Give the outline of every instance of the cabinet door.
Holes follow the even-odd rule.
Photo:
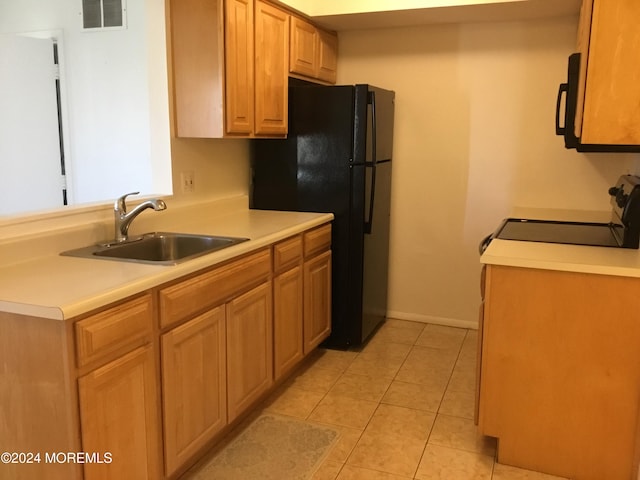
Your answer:
[[[577,138],[581,137],[584,105],[584,99],[586,82],[587,64],[588,55],[591,30],[591,24],[593,5],[593,0],[583,0],[581,6],[578,29],[577,40],[577,52],[581,54],[581,58],[579,74],[578,91],[576,106],[576,115],[574,127],[574,133]]]
[[[273,384],[272,344],[273,340],[271,290],[271,282],[267,282],[238,297],[227,304],[227,358],[228,414],[229,422],[233,421],[267,390]]]
[[[254,121],[254,69],[253,4],[252,0],[226,0],[225,29],[225,98],[226,134],[252,134]]]
[[[331,251],[327,251],[305,262],[304,267],[304,354],[308,353],[330,334],[331,328]]]
[[[640,325],[637,315],[616,315],[617,308],[623,304],[631,312],[640,312],[640,279],[628,277],[491,265],[488,277],[484,316],[480,414],[480,433],[498,438],[498,460],[506,464],[539,470],[567,478],[586,479],[628,480],[636,477],[638,465],[633,460],[637,451],[640,387],[640,364],[637,359],[640,342]]]
[[[481,303],[479,309],[477,337],[476,371],[475,398],[475,402],[474,421],[477,426],[479,423],[479,413],[481,393],[480,391],[481,383],[482,359],[483,336],[484,328],[484,320],[485,296],[487,288],[487,265],[483,265],[481,270],[480,281],[480,285]]]
[[[479,415],[481,392],[481,383],[482,361],[483,330],[484,326],[484,301],[482,301],[479,310],[477,338],[476,368],[475,389],[474,422],[477,426],[479,423]]]
[[[640,33],[638,26],[640,19],[640,1],[622,1],[614,2],[598,1],[593,3],[587,68],[581,143],[633,145],[640,145],[640,91],[637,80],[640,76],[640,62],[638,62],[638,46],[640,42]]]
[[[319,30],[318,31],[318,44],[317,53],[318,57],[317,64],[317,78],[324,81],[335,84],[337,76],[338,41],[337,37],[335,34]]]
[[[312,77],[317,76],[317,48],[318,44],[317,39],[318,32],[314,26],[296,17],[292,17],[290,28],[290,46],[289,69],[290,72]]]
[[[288,97],[288,58],[289,18],[288,14],[268,4],[257,0],[255,15],[255,46],[256,50],[255,67],[255,135],[285,135],[287,131]]]
[[[174,329],[162,336],[162,363],[165,463],[166,475],[171,475],[181,466],[194,455],[226,425],[226,363],[225,309],[222,305]]]
[[[276,380],[291,370],[303,357],[303,279],[301,267],[297,266],[274,278],[274,375]]]
[[[112,463],[88,463],[84,465],[85,480],[134,478],[141,480],[156,480],[161,477],[159,465],[159,439],[158,410],[159,398],[157,393],[153,351],[152,346],[144,346],[78,379],[83,451],[100,453],[111,452]]]
[[[172,85],[175,134],[179,137],[222,137],[225,132],[223,111],[224,107],[224,47],[223,22],[224,0],[167,0],[168,34],[170,42],[169,59],[170,78]]]

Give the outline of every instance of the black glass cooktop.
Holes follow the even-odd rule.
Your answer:
[[[599,223],[565,222],[517,219],[505,219],[504,224],[495,237],[499,239],[566,244],[614,247],[620,247],[621,245],[614,234],[614,230],[618,230],[621,238],[623,227],[615,224]]]

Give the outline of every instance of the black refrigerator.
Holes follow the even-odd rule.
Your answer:
[[[324,346],[339,348],[361,345],[385,318],[387,307],[387,296],[394,98],[394,92],[367,85],[331,86],[295,86],[289,85],[289,131],[287,139],[277,140],[268,139],[251,142],[251,168],[250,207],[255,209],[330,212],[335,216],[332,232],[332,332]]]

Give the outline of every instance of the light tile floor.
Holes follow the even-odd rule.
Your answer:
[[[522,479],[551,480],[557,477],[501,465],[495,462],[495,441],[479,436],[473,421],[474,411],[477,332],[470,330],[390,319],[386,322],[371,341],[360,351],[319,350],[306,368],[299,372],[268,399],[265,410],[339,427],[342,436],[314,477],[318,480],[392,479],[445,480],[511,480]]]
[[[314,480],[397,480],[406,479],[429,480],[553,480],[557,477],[501,465],[495,462],[496,445],[493,439],[479,436],[473,420],[474,414],[476,351],[477,331],[389,319],[380,329],[368,344],[359,351],[318,350],[304,367],[268,398],[263,406],[265,410],[332,426],[340,430],[341,437],[315,474]]]

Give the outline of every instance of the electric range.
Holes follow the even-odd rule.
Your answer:
[[[580,245],[638,249],[640,242],[640,177],[632,175],[623,175],[618,180],[616,184],[609,189],[610,201],[612,208],[610,223],[598,223],[508,218],[503,221],[495,232],[485,238],[480,245],[480,253],[484,252],[491,240],[496,239]]]

